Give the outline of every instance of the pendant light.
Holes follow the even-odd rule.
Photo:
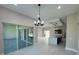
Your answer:
[[[44,21],[41,20],[40,15],[40,6],[42,5],[38,4],[39,10],[38,20],[36,21],[34,21],[34,25],[37,26],[43,26],[44,25]]]

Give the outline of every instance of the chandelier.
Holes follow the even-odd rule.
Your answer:
[[[43,26],[44,25],[44,21],[41,20],[40,15],[40,6],[42,5],[38,4],[39,10],[38,20],[34,21],[34,25],[37,26]]]

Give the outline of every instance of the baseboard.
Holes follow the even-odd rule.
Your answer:
[[[70,48],[64,48],[67,50],[72,51],[77,53],[78,51],[74,49]]]

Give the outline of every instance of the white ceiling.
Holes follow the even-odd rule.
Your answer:
[[[57,18],[69,15],[70,14],[78,11],[79,9],[79,5],[77,4],[63,4],[59,5],[61,6],[61,8],[59,11],[57,8],[58,4],[41,4],[40,11],[41,9],[40,15],[41,13],[41,19],[46,20],[53,20],[53,18]],[[12,10],[23,14],[27,16],[32,18],[37,19],[38,12],[38,8],[37,4],[19,4],[16,6],[12,4],[6,4],[8,5],[5,4],[3,5],[2,6]]]

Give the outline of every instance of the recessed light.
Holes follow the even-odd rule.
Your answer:
[[[18,4],[13,4],[16,6],[18,6]]]
[[[61,8],[60,4],[57,8],[59,11]]]
[[[39,15],[36,16],[39,18]]]

